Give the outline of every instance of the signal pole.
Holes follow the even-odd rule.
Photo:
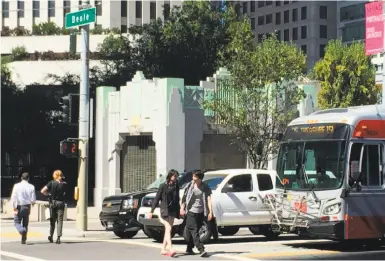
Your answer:
[[[79,192],[77,204],[77,214],[76,221],[77,229],[83,231],[87,231],[87,226],[88,190],[88,164],[89,156],[88,154],[89,150],[88,146],[89,138],[89,63],[88,59],[89,39],[89,25],[85,25],[81,27],[81,62],[82,66],[80,78],[79,117],[79,160],[78,171],[79,169],[78,178],[78,190]]]

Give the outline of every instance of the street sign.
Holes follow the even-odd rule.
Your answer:
[[[93,8],[83,9],[75,12],[69,13],[66,14],[65,21],[65,28],[68,29],[74,27],[82,26],[87,24],[94,23],[96,20],[96,9],[95,7]]]
[[[377,54],[383,52],[384,48],[384,28],[383,9],[383,5],[382,0],[378,2],[370,2],[365,4],[365,45],[366,55],[372,55]]]

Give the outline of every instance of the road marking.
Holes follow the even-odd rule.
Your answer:
[[[22,236],[17,232],[2,232],[1,234],[1,238],[19,238]],[[38,232],[28,232],[28,238],[41,238],[45,236],[42,233]]]
[[[342,253],[338,251],[320,250],[305,250],[297,251],[293,250],[295,251],[286,252],[282,252],[266,253],[262,254],[258,253],[244,254],[240,255],[242,256],[250,258],[269,258],[274,257],[297,256],[302,255],[300,256],[313,255],[321,255],[334,254],[338,254]]]
[[[93,242],[101,242],[114,243],[127,244],[148,247],[161,249],[163,245],[155,243],[150,243],[134,241],[126,241],[110,240],[86,238],[63,238],[66,240],[75,240],[73,241],[79,240]],[[261,261],[254,258],[250,258],[244,257],[238,255],[224,254],[214,254],[211,256],[222,258],[234,260],[246,260]],[[180,253],[184,253],[185,251],[185,247],[181,247],[173,245],[173,248]],[[210,254],[210,251],[207,252]]]
[[[0,255],[3,256],[16,259],[28,261],[47,261],[47,260],[36,258],[29,256],[19,254],[10,252],[8,252],[0,250]]]

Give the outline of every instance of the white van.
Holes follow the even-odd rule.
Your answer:
[[[212,198],[214,219],[210,222],[205,222],[200,232],[201,241],[205,243],[213,237],[215,241],[218,237],[218,232],[222,235],[230,236],[236,234],[241,227],[248,227],[253,234],[262,234],[269,238],[275,238],[279,235],[270,229],[272,217],[269,206],[263,203],[263,199],[266,194],[274,192],[276,179],[276,172],[272,170],[248,169],[228,169],[206,172],[203,181],[212,189]],[[159,207],[155,208],[152,219],[146,219],[145,214],[150,212],[151,206],[156,194],[151,192],[142,199],[141,206],[138,212],[138,220],[144,227],[145,232],[160,243],[163,239],[164,228],[159,219],[160,213]],[[173,235],[178,234],[183,236],[185,227],[182,219],[175,219],[173,229]],[[187,183],[180,191],[181,198],[187,185]]]

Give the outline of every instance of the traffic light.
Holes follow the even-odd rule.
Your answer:
[[[79,94],[72,94],[72,93],[60,98],[60,102],[62,109],[62,114],[63,120],[64,122],[69,124],[70,125],[76,125],[78,124],[79,114]]]
[[[78,157],[78,141],[76,140],[68,140],[68,139],[60,142],[60,154],[69,157]]]
[[[71,33],[70,36],[70,47],[69,47],[71,55],[72,54],[76,54],[77,44],[77,37],[76,33]]]

